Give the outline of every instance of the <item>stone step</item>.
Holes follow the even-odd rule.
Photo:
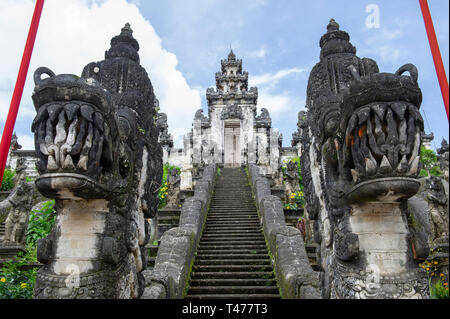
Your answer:
[[[272,265],[193,265],[193,269],[194,271],[203,272],[212,271],[216,272],[219,271],[228,272],[226,271],[234,272],[239,271],[237,272],[244,271],[273,271]]]
[[[210,209],[211,213],[222,213],[241,212],[247,212],[256,213],[257,211],[256,207],[254,206],[250,207],[236,206],[227,205],[225,206],[211,206]]]
[[[237,220],[217,221],[209,221],[207,225],[210,226],[215,226],[219,225],[222,226],[226,226],[227,224],[236,226],[240,225],[245,226],[260,226],[261,224],[259,219],[255,219],[253,220]]]
[[[223,239],[232,238],[236,240],[251,240],[249,241],[256,239],[264,239],[264,235],[259,233],[260,234],[256,233],[252,234],[246,233],[245,235],[242,233],[235,233],[229,234],[231,233],[226,234],[208,233],[204,233],[203,236],[204,239],[215,239],[213,238]]]
[[[232,226],[237,226],[237,225],[241,226],[240,229],[244,228],[248,229],[252,229],[256,230],[261,228],[261,224],[258,222],[253,221],[251,222],[215,222],[214,224],[208,225],[208,229],[213,229],[217,230],[220,229],[227,230],[232,229]]]
[[[240,241],[250,243],[254,242],[258,242],[262,243],[266,241],[263,235],[244,236],[240,235],[228,236],[218,235],[220,236],[209,235],[205,235],[203,239],[205,240],[203,241],[208,243],[215,242],[221,242],[225,243],[232,242]]]
[[[236,240],[237,239],[225,240],[218,240],[204,239],[206,240],[199,243],[200,247],[213,246],[226,246],[231,245],[242,246],[246,246],[250,244],[255,246],[256,245],[264,245],[266,244],[264,239],[256,239],[251,241],[251,242]]]
[[[242,168],[228,169],[222,169],[222,175],[217,180],[202,236],[198,245],[192,270],[186,298],[280,298],[279,290],[263,232],[252,194],[248,179]]]
[[[248,213],[257,214],[257,210],[256,207],[243,207],[239,206],[233,207],[228,205],[224,207],[210,207],[210,212],[213,213]]]
[[[213,293],[218,294],[258,294],[256,293],[274,294],[279,293],[278,287],[274,286],[197,286],[195,287],[191,286],[188,290],[188,295],[201,294],[209,294]]]
[[[200,256],[197,256],[194,265],[199,265],[197,266],[204,265],[215,265],[224,266],[229,265],[233,266],[246,265],[271,265],[271,261],[269,258],[261,259],[263,258],[256,259],[258,258],[250,259],[204,259]]]
[[[250,217],[246,216],[236,217],[212,217],[208,216],[207,221],[208,222],[214,223],[215,222],[227,222],[225,223],[232,222],[255,222],[259,223],[260,219],[256,216]]]
[[[239,218],[237,219],[246,218],[255,218],[259,219],[259,217],[257,214],[248,212],[246,213],[231,213],[227,214],[221,213],[216,213],[209,215],[208,214],[208,219],[217,218]]]
[[[230,233],[237,232],[241,233],[252,232],[257,232],[261,231],[261,227],[260,225],[256,226],[256,228],[253,224],[252,226],[247,226],[235,227],[229,226],[215,227],[207,226],[204,231],[204,233]]]
[[[266,259],[270,261],[270,259],[267,254],[267,252],[264,253],[256,254],[242,254],[244,253],[236,254],[227,254],[223,253],[219,254],[215,254],[203,253],[197,254],[197,258],[201,259],[202,260],[229,260],[236,259],[241,260],[246,259]]]
[[[240,245],[236,245],[233,243],[226,243],[222,245],[213,245],[215,244],[203,245],[200,241],[198,249],[219,249],[223,250],[236,249],[260,249],[267,248],[266,243],[262,243],[262,242],[257,244],[249,243],[244,243]]]
[[[224,271],[216,272],[211,271],[209,272],[201,272],[193,271],[191,277],[193,279],[215,279],[213,278],[220,279],[261,279],[259,278],[267,279],[271,279],[276,277],[272,271],[259,272],[257,271],[243,272],[222,272]]]
[[[246,248],[242,249],[216,249],[200,248],[197,252],[198,255],[202,254],[207,255],[228,255],[237,254],[235,255],[244,254],[252,254],[256,255],[263,254],[268,254],[268,252],[267,248],[251,249]]]
[[[261,230],[259,229],[252,228],[244,229],[246,228],[236,229],[232,228],[228,229],[223,229],[219,228],[215,229],[208,228],[203,231],[203,235],[208,235],[212,234],[217,235],[221,235],[247,234],[261,234]]]
[[[253,286],[257,285],[266,286],[276,286],[276,279],[272,278],[273,279],[255,278],[232,279],[212,278],[205,279],[191,279],[191,286],[208,286],[212,285],[225,286]]]

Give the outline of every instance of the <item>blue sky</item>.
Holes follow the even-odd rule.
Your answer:
[[[277,0],[184,0],[144,0],[138,1],[112,0],[64,0],[64,7],[55,0],[46,0],[44,11],[16,128],[21,143],[28,145],[32,136],[30,129],[34,112],[31,101],[32,73],[37,66],[46,65],[58,73],[81,73],[82,66],[92,61],[101,60],[111,38],[118,33],[125,22],[130,22],[141,47],[140,53],[142,63],[149,73],[162,109],[169,117],[169,129],[179,147],[183,135],[189,131],[196,110],[201,107],[206,111],[206,88],[215,86],[215,74],[220,68],[220,60],[226,57],[231,46],[237,57],[243,59],[243,68],[250,73],[250,85],[259,88],[258,108],[266,107],[271,114],[273,126],[283,134],[283,146],[290,146],[292,134],[296,129],[297,113],[304,108],[309,71],[319,60],[319,39],[325,32],[330,18],[334,18],[350,36],[359,56],[376,60],[382,72],[394,72],[403,64],[414,63],[419,69],[419,84],[423,92],[422,114],[425,119],[426,132],[434,132],[435,144],[438,148],[443,137],[448,138],[448,124],[420,9],[418,0],[375,1],[347,0],[337,1],[321,0],[311,1]],[[17,71],[25,40],[33,7],[33,0],[0,0],[0,12],[9,9],[8,16],[0,14],[0,37],[15,35],[7,44],[0,44],[0,52],[11,51],[7,57],[2,57],[0,68],[0,126],[2,131]],[[428,0],[447,75],[449,56],[449,6],[446,0]],[[366,20],[369,15],[365,8],[372,3],[380,8],[380,28],[367,28]]]

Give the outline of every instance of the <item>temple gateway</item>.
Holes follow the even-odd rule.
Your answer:
[[[231,49],[226,60],[221,60],[221,70],[215,74],[216,87],[207,89],[206,94],[208,109],[207,117],[200,108],[195,114],[191,131],[184,136],[184,149],[173,148],[173,141],[167,130],[167,118],[164,113],[160,114],[164,130],[160,137],[160,142],[163,147],[163,162],[182,168],[181,179],[181,189],[192,189],[192,173],[195,175],[198,168],[214,163],[226,167],[238,167],[249,164],[255,164],[262,168],[265,174],[277,175],[282,161],[298,155],[296,147],[282,147],[282,136],[272,125],[271,117],[267,109],[263,107],[259,116],[257,112],[258,89],[254,87],[248,88],[248,72],[243,71],[242,60],[237,58]]]

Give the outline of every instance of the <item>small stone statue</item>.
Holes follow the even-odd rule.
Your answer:
[[[299,189],[299,187],[298,164],[296,162],[290,161],[287,164],[285,175],[286,176],[285,185],[285,189],[286,203],[295,204],[295,200],[291,198],[291,194],[297,192]]]
[[[21,149],[22,147],[18,142],[18,138],[16,134],[14,133],[12,136],[11,141],[10,148],[13,152],[14,151]]]
[[[2,246],[23,246],[25,242],[26,233],[28,225],[29,213],[32,207],[35,190],[34,184],[30,182],[20,181],[11,194],[4,201],[0,202],[0,222],[5,221],[5,235],[3,241]]]
[[[174,208],[177,207],[178,203],[178,196],[180,189],[180,185],[181,179],[179,171],[175,168],[172,168],[168,170],[168,188],[167,203],[166,207]]]
[[[444,177],[448,182],[449,180],[449,145],[445,139],[443,139],[441,143],[441,148],[437,149],[438,157],[438,159],[440,163],[440,168],[444,175]]]
[[[429,204],[429,212],[432,222],[432,240],[442,237],[448,237],[449,233],[449,222],[448,199],[448,191],[446,195],[446,193],[444,185],[445,181],[439,177],[435,176],[431,176],[426,179],[426,199]]]
[[[27,167],[26,162],[26,158],[22,157],[19,157],[17,160],[15,170],[15,175],[13,179],[14,181],[14,185],[18,185],[20,181],[25,180],[26,176],[26,171]]]

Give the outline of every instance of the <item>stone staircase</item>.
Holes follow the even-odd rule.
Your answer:
[[[5,234],[5,223],[3,222],[4,223],[0,223],[0,237],[3,237]]]
[[[243,168],[222,168],[221,175],[217,180],[214,193],[207,216],[207,220],[197,250],[187,292],[185,298],[213,298],[217,299],[236,298],[248,299],[253,298],[280,298],[279,290],[255,205],[247,177]]]

